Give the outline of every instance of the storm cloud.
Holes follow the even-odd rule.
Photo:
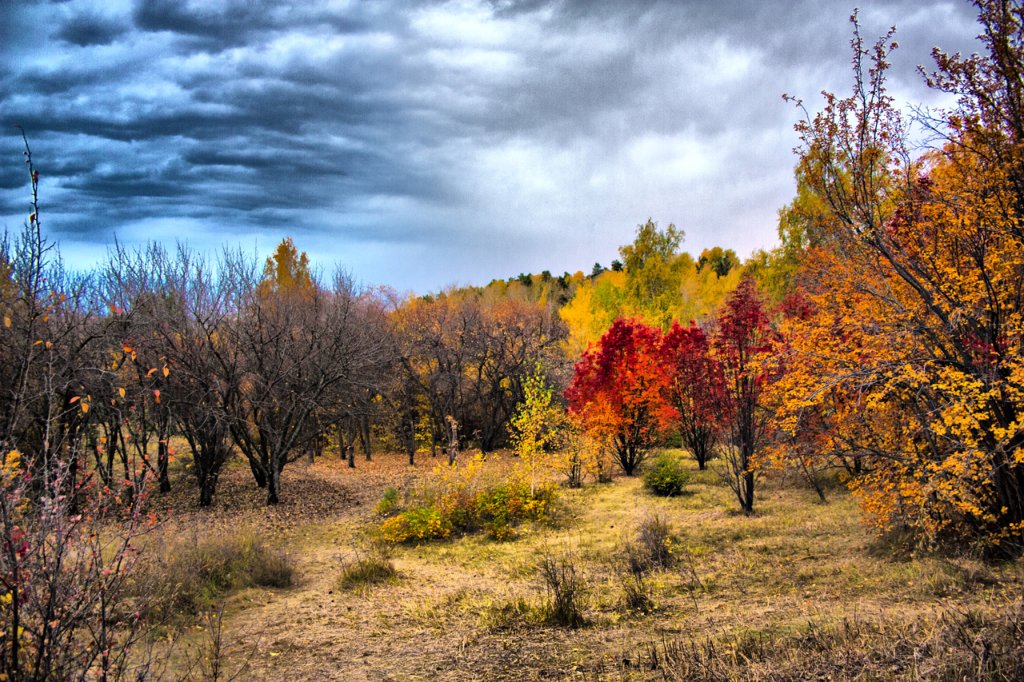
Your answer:
[[[26,129],[40,170],[43,226],[73,265],[89,268],[115,238],[128,244],[180,240],[207,251],[226,244],[265,254],[287,234],[327,271],[339,264],[363,281],[425,291],[453,283],[482,283],[524,271],[589,269],[596,260],[607,264],[647,218],[684,228],[689,251],[720,244],[745,254],[775,244],[776,211],[792,197],[796,111],[780,97],[789,92],[817,107],[819,90],[849,91],[850,5],[840,2],[572,2],[277,2],[172,0],[127,2],[70,0],[5,4],[0,101],[0,213],[9,229],[18,229],[28,208],[27,187],[16,123]],[[968,2],[878,1],[861,3],[860,18],[865,37],[898,27],[890,89],[900,102],[941,106],[942,98],[924,88],[915,66],[929,63],[931,48],[969,52],[978,49],[973,9]]]

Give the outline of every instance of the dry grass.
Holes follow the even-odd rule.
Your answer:
[[[732,493],[713,472],[697,472],[695,463],[683,460],[691,479],[683,496],[662,499],[645,492],[636,478],[562,492],[567,511],[558,527],[525,527],[515,542],[498,543],[477,535],[397,549],[391,562],[403,579],[356,590],[338,590],[338,568],[360,545],[362,533],[376,517],[374,508],[389,485],[404,493],[435,463],[427,456],[411,469],[398,454],[377,456],[352,471],[333,461],[293,465],[285,471],[284,504],[270,512],[245,488],[244,471],[229,470],[217,509],[189,511],[167,529],[259,523],[271,541],[285,545],[296,562],[296,586],[283,590],[244,589],[230,598],[224,621],[225,638],[250,645],[250,679],[418,680],[423,679],[797,679],[820,666],[826,678],[899,679],[968,677],[972,665],[993,679],[1011,669],[1003,652],[1016,650],[1011,595],[1020,595],[1024,573],[1020,563],[991,564],[968,558],[894,552],[861,525],[855,503],[840,490],[833,490],[829,505],[818,504],[812,491],[771,480],[761,487],[753,518],[737,513]],[[645,588],[658,607],[645,614],[623,608],[622,553],[644,520],[656,516],[672,529],[676,566],[645,573]],[[547,624],[544,618],[545,591],[536,571],[540,557],[570,553],[587,577],[590,599],[582,614],[590,626],[576,629]],[[953,645],[957,639],[989,643],[989,653],[973,658],[971,644]],[[497,456],[487,466],[499,469],[509,466],[508,456]],[[891,662],[909,651],[917,668]],[[231,499],[236,475],[243,501]],[[320,497],[307,509],[306,497]]]

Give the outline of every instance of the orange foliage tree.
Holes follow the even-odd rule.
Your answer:
[[[843,99],[828,95],[824,111],[798,126],[802,141],[800,173],[828,208],[818,244],[807,253],[805,270],[813,276],[809,296],[815,313],[791,321],[786,331],[793,355],[790,374],[780,382],[779,424],[795,436],[808,429],[822,454],[858,458],[861,471],[850,482],[879,528],[905,527],[925,539],[967,538],[1015,552],[1024,546],[1024,116],[1024,10],[995,0],[977,1],[987,55],[964,58],[935,53],[937,69],[928,84],[958,96],[958,106],[945,114],[943,147],[915,159],[907,152],[906,127],[884,89],[891,34],[866,49],[856,29],[853,38],[855,83],[853,96]]]
[[[591,434],[614,447],[619,465],[626,475],[631,476],[642,463],[651,447],[674,419],[674,412],[666,401],[668,374],[662,351],[662,333],[658,330],[633,319],[618,319],[596,345],[586,351],[576,366],[573,380],[566,392],[570,410]]]

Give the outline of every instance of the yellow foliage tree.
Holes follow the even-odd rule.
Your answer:
[[[1003,12],[998,2],[978,2],[989,55],[967,59],[935,53],[938,72],[929,83],[959,96],[959,107],[948,114],[949,140],[940,150],[915,159],[908,154],[904,124],[884,88],[891,33],[868,49],[854,30],[855,93],[847,100],[828,95],[824,112],[797,127],[802,137],[801,173],[828,208],[818,243],[806,254],[805,279],[811,282],[807,315],[792,317],[785,330],[792,353],[789,372],[779,385],[779,424],[791,434],[814,442],[800,451],[857,460],[859,473],[850,481],[874,523],[881,528],[907,527],[925,539],[971,539],[1012,552],[1024,549],[1024,159],[1024,83],[1001,75],[1024,72],[1024,24],[1021,11]]]
[[[560,406],[552,402],[553,394],[552,388],[548,385],[538,365],[533,374],[526,377],[523,383],[523,397],[510,421],[513,448],[529,480],[531,498],[536,492],[536,482],[538,474],[546,468],[552,467],[554,461],[550,451],[558,436],[559,427],[564,418],[564,413]]]

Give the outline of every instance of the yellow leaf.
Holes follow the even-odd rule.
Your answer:
[[[118,390],[120,397],[124,398],[126,394],[126,392],[124,388],[122,387],[118,389]]]
[[[164,366],[162,370],[163,374],[164,378],[168,377],[169,373],[169,368],[166,366]]]

